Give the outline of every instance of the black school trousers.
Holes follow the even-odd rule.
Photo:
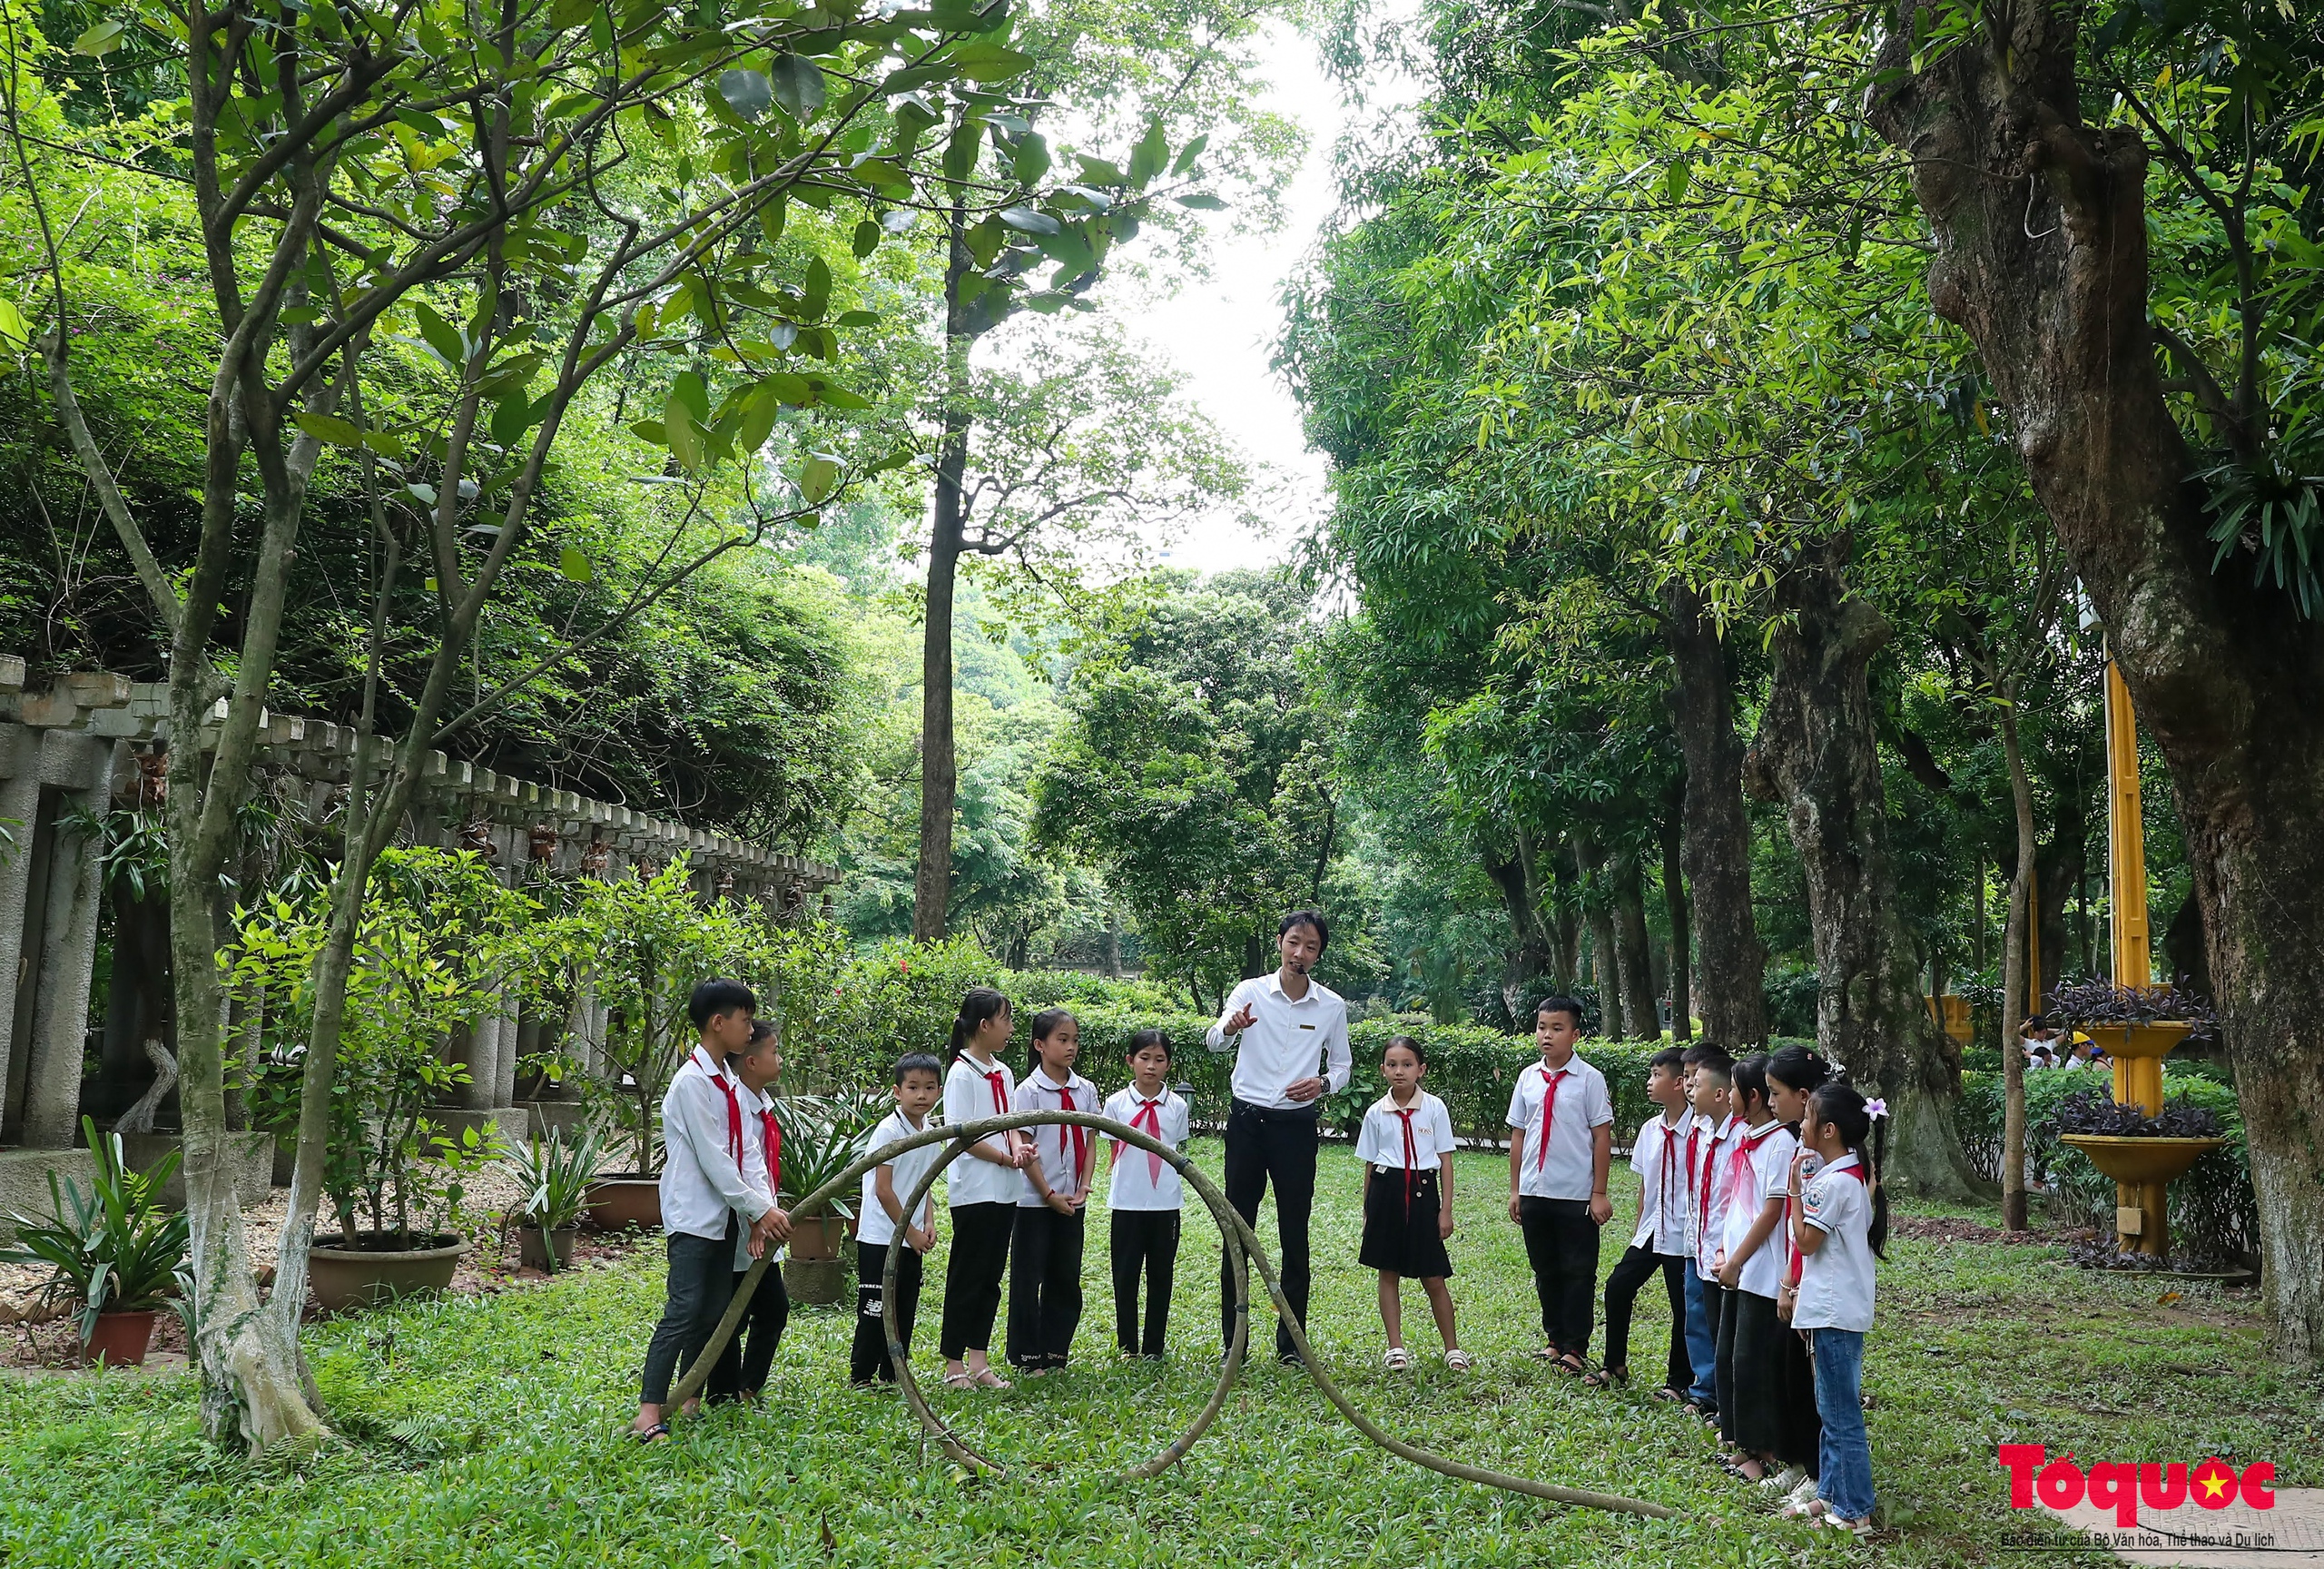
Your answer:
[[[1000,1303],[1000,1284],[1008,1265],[1017,1206],[1007,1201],[958,1205],[950,1209],[952,1230],[940,1337],[940,1351],[948,1362],[961,1360],[967,1349],[990,1350],[992,1327]]]
[[[1732,1330],[1727,1308],[1729,1294],[1714,1278],[1699,1276],[1707,1327],[1715,1348],[1713,1387],[1714,1408],[1723,1413],[1731,1398]]]
[[[1586,1357],[1592,1327],[1600,1227],[1590,1216],[1588,1200],[1521,1196],[1519,1202],[1519,1219],[1538,1296],[1544,1342],[1560,1356]]]
[[[1180,1211],[1173,1210],[1113,1210],[1110,1215],[1109,1249],[1115,1304],[1118,1348],[1125,1355],[1161,1357],[1167,1354],[1167,1324],[1180,1231]],[[1146,1298],[1143,1337],[1139,1332],[1139,1295],[1141,1274],[1145,1277]]]
[[[740,1218],[730,1211],[725,1234],[715,1238],[675,1232],[667,1238],[668,1266],[665,1310],[649,1343],[643,1373],[641,1404],[665,1405],[674,1377],[699,1357],[730,1301],[734,1278],[732,1263],[740,1232]]]
[[[779,1262],[768,1266],[744,1310],[744,1315],[714,1367],[706,1388],[713,1402],[744,1396],[755,1397],[763,1389],[789,1317],[791,1307]],[[730,1297],[740,1289],[747,1271],[734,1271]]]
[[[1086,1231],[1086,1211],[1063,1214],[1045,1205],[1017,1208],[1011,1245],[1007,1361],[1022,1369],[1065,1367],[1085,1304],[1081,1278]]]
[[[897,1259],[896,1316],[899,1338],[904,1353],[909,1355],[923,1279],[923,1257],[902,1239],[901,1228],[893,1244],[858,1242],[858,1301],[850,1366],[851,1382],[863,1386],[877,1380],[893,1382],[896,1376],[886,1337],[882,1292],[888,1251],[891,1245],[901,1249]]]
[[[1278,1242],[1276,1263],[1283,1292],[1295,1319],[1304,1327],[1310,1294],[1310,1230],[1317,1164],[1319,1107],[1293,1110],[1268,1109],[1236,1099],[1232,1104],[1226,1131],[1225,1195],[1231,1206],[1254,1228],[1269,1183],[1274,1184]],[[1222,1344],[1231,1345],[1235,1329],[1235,1277],[1228,1255],[1222,1245],[1221,1284]],[[1275,1340],[1277,1358],[1287,1362],[1298,1359],[1288,1328],[1277,1321]],[[1262,1312],[1266,1300],[1253,1272],[1252,1311]]]
[[[1607,1278],[1603,1298],[1606,1333],[1604,1364],[1608,1368],[1627,1369],[1630,1327],[1637,1296],[1653,1273],[1661,1272],[1672,1316],[1664,1386],[1683,1394],[1691,1385],[1693,1377],[1685,1337],[1685,1273],[1692,1265],[1687,1257],[1659,1255],[1649,1246],[1634,1245],[1627,1249]]]

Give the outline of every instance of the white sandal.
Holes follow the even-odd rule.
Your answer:
[[[1472,1369],[1475,1365],[1472,1357],[1463,1350],[1455,1348],[1446,1352],[1445,1364],[1448,1369],[1454,1372],[1465,1372]]]
[[[1388,1370],[1400,1371],[1408,1369],[1411,1366],[1411,1359],[1404,1347],[1392,1347],[1384,1355],[1384,1365]]]

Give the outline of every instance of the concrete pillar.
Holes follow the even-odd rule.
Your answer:
[[[473,1110],[489,1110],[494,1103],[492,1097],[497,1085],[499,1019],[497,1011],[487,1010],[464,1029],[456,1032],[452,1043],[453,1058],[468,1069],[468,1081],[457,1087],[457,1105]]]
[[[498,994],[496,1062],[491,1105],[496,1109],[508,1108],[514,1105],[521,1038],[520,1021],[517,1001],[503,992]]]
[[[40,958],[39,996],[33,1021],[30,1071],[26,1081],[24,1142],[33,1148],[71,1148],[75,1135],[101,900],[101,847],[84,835],[59,829],[52,853],[47,915]],[[109,806],[114,747],[106,742],[54,730],[42,738],[42,778],[72,792],[73,804],[102,815]]]
[[[37,735],[23,725],[0,724],[0,816],[13,820],[14,848],[0,856],[0,1103],[16,1076],[11,1074],[12,1056],[26,1045],[15,1039],[20,982],[29,978],[24,944],[27,911],[26,897],[34,859],[34,836],[37,828],[41,787]],[[8,1120],[5,1104],[0,1104],[0,1124]]]

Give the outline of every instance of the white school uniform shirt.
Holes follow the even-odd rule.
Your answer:
[[[1069,1195],[1079,1191],[1085,1171],[1093,1182],[1098,1135],[1091,1129],[1061,1124],[1030,1129],[1042,1171],[1052,1192]],[[1069,1073],[1062,1083],[1038,1066],[1018,1088],[1012,1104],[1018,1111],[1070,1110],[1095,1113],[1102,1102],[1094,1083],[1077,1073]],[[1019,1174],[1017,1204],[1023,1208],[1044,1208],[1046,1203],[1029,1172]],[[1077,1161],[1077,1148],[1084,1158]]]
[[[659,1183],[664,1231],[719,1239],[725,1235],[731,1215],[740,1214],[746,1222],[754,1221],[773,1205],[761,1188],[753,1188],[745,1178],[741,1159],[756,1126],[740,1103],[747,1092],[698,1044],[675,1073],[662,1103],[662,1129],[666,1158]],[[725,1090],[734,1090],[743,1134],[736,1138]]]
[[[1285,1091],[1296,1080],[1321,1074],[1326,1081],[1325,1093],[1335,1093],[1347,1086],[1352,1071],[1345,1004],[1338,995],[1311,977],[1305,995],[1295,1001],[1283,992],[1279,972],[1242,981],[1229,992],[1218,1021],[1206,1033],[1206,1045],[1212,1053],[1236,1052],[1231,1082],[1233,1098],[1265,1109],[1305,1109],[1316,1103],[1293,1101]],[[1247,1002],[1256,1015],[1251,1025],[1230,1041],[1224,1024]]]
[[[1686,1257],[1689,1253],[1687,1206],[1693,1188],[1687,1164],[1687,1140],[1699,1120],[1689,1110],[1675,1126],[1660,1114],[1643,1124],[1632,1144],[1629,1165],[1641,1179],[1640,1216],[1629,1245],[1634,1248],[1649,1246],[1657,1256]]]
[[[1183,1208],[1183,1179],[1175,1165],[1148,1152],[1117,1142],[1113,1150],[1108,1200],[1109,1209],[1145,1211],[1177,1210]],[[1191,1117],[1186,1101],[1165,1087],[1159,1098],[1148,1102],[1132,1085],[1115,1093],[1101,1108],[1105,1117],[1133,1126],[1181,1153],[1189,1137]]]
[[[741,1163],[745,1181],[765,1199],[770,1208],[778,1206],[778,1176],[770,1172],[766,1153],[766,1132],[764,1117],[773,1112],[774,1100],[763,1090],[753,1090],[736,1081],[743,1123],[743,1152]],[[734,1268],[738,1273],[749,1269],[754,1262],[750,1254],[748,1234],[737,1238]],[[770,1239],[769,1248],[779,1260],[783,1250]]]
[[[1520,1196],[1586,1200],[1592,1196],[1594,1173],[1593,1130],[1612,1123],[1613,1114],[1610,1094],[1603,1075],[1577,1054],[1554,1073],[1539,1061],[1520,1071],[1506,1117],[1507,1126],[1524,1131],[1519,1189]],[[1542,1136],[1549,1092],[1555,1090],[1555,1113],[1545,1141]]]
[[[878,1166],[863,1173],[857,1231],[858,1242],[884,1246],[894,1240],[899,1225],[879,1199],[877,1189]],[[899,1205],[907,1202],[922,1177],[940,1158],[946,1146],[939,1140],[902,1153],[888,1164],[893,1193]],[[899,1108],[874,1128],[867,1149],[872,1150],[925,1130],[928,1123],[913,1126]],[[924,1198],[912,1222],[922,1229],[933,1226],[933,1191]],[[955,1162],[955,1172],[962,1162]]]
[[[1698,1161],[1696,1194],[1689,1221],[1689,1236],[1698,1278],[1708,1283],[1717,1282],[1716,1258],[1723,1243],[1726,1198],[1729,1189],[1728,1156],[1742,1124],[1730,1114],[1712,1128],[1707,1118],[1699,1119],[1706,1131]]]
[[[1427,1172],[1440,1171],[1443,1156],[1457,1148],[1449,1110],[1442,1100],[1421,1090],[1407,1107],[1398,1108],[1392,1094],[1381,1097],[1366,1111],[1357,1137],[1355,1153],[1358,1159],[1375,1166]],[[1413,1159],[1407,1163],[1404,1134],[1408,1121],[1413,1143]]]
[[[1873,1204],[1856,1156],[1846,1152],[1803,1183],[1800,1203],[1803,1220],[1826,1235],[1817,1251],[1803,1256],[1801,1278],[1793,1312],[1792,1326],[1798,1329],[1829,1328],[1864,1332],[1873,1326],[1875,1297],[1875,1258],[1867,1240]]]
[[[989,1068],[980,1064],[970,1053],[963,1051],[947,1073],[942,1100],[944,1122],[958,1125],[1003,1114],[1012,1109],[1016,1079],[1007,1064],[996,1057]],[[949,1208],[987,1203],[1015,1204],[1025,1180],[1021,1171],[965,1153],[947,1169]],[[980,1147],[1006,1156],[1009,1147],[1007,1135],[996,1135],[980,1141]]]
[[[1788,1190],[1788,1167],[1797,1148],[1797,1140],[1787,1125],[1770,1122],[1755,1134],[1746,1131],[1738,1138],[1737,1149],[1748,1148],[1748,1169],[1738,1173],[1728,1199],[1724,1245],[1731,1256],[1738,1250],[1769,1199],[1780,1201]],[[1755,1296],[1774,1298],[1787,1278],[1789,1259],[1788,1238],[1780,1223],[1741,1267],[1737,1288]]]

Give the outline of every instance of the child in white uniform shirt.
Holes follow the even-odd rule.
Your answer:
[[[1538,1006],[1536,1041],[1543,1061],[1519,1074],[1505,1120],[1512,1130],[1509,1218],[1521,1228],[1540,1306],[1544,1344],[1534,1355],[1577,1377],[1584,1375],[1596,1294],[1600,1229],[1612,1214],[1608,1187],[1611,1149],[1612,1102],[1601,1073],[1576,1054],[1581,1023],[1581,1005],[1571,998],[1551,997]]]
[[[1731,1333],[1727,1325],[1728,1294],[1718,1282],[1717,1267],[1723,1244],[1725,1209],[1732,1180],[1730,1155],[1742,1124],[1733,1113],[1732,1079],[1735,1064],[1723,1054],[1699,1061],[1695,1071],[1691,1100],[1699,1119],[1707,1124],[1697,1176],[1695,1207],[1690,1218],[1689,1236],[1703,1304],[1707,1329],[1714,1344],[1714,1376],[1709,1399],[1702,1398],[1699,1386],[1693,1407],[1707,1423],[1717,1426],[1723,1407],[1731,1398]]]
[[[1731,1371],[1720,1405],[1720,1434],[1736,1455],[1728,1466],[1735,1475],[1756,1483],[1771,1475],[1784,1419],[1777,1339],[1787,1332],[1778,1319],[1777,1298],[1787,1259],[1769,1243],[1783,1214],[1779,1199],[1771,1204],[1763,1197],[1771,1180],[1780,1195],[1783,1175],[1797,1142],[1768,1103],[1767,1054],[1756,1054],[1737,1063],[1732,1077],[1734,1106],[1745,1127],[1725,1159],[1730,1183],[1715,1263],[1725,1295],[1719,1348]]]
[[[633,1436],[647,1444],[668,1438],[665,1410],[672,1380],[701,1355],[731,1298],[734,1249],[740,1237],[753,1255],[789,1234],[788,1217],[744,1179],[742,1164],[745,1136],[739,1086],[724,1069],[725,1058],[748,1043],[755,1012],[755,994],[736,982],[711,979],[696,985],[689,999],[689,1016],[699,1034],[699,1043],[674,1076],[663,1100],[661,1123],[665,1156],[658,1189],[669,1256],[665,1308],[647,1349]]]
[[[1400,1286],[1404,1278],[1420,1278],[1446,1351],[1447,1367],[1464,1372],[1472,1361],[1458,1346],[1453,1307],[1445,1281],[1453,1271],[1444,1244],[1452,1232],[1454,1133],[1445,1103],[1420,1088],[1426,1063],[1424,1049],[1413,1036],[1392,1037],[1383,1051],[1381,1068],[1390,1091],[1367,1109],[1356,1142],[1356,1158],[1363,1163],[1364,1225],[1358,1262],[1378,1271],[1379,1306],[1389,1345],[1384,1361],[1393,1370],[1411,1366],[1403,1343]]]
[[[1692,1189],[1686,1158],[1694,1120],[1686,1099],[1682,1048],[1671,1047],[1657,1051],[1649,1060],[1647,1074],[1647,1099],[1663,1110],[1639,1130],[1629,1162],[1642,1180],[1640,1217],[1629,1247],[1608,1277],[1604,1289],[1606,1347],[1602,1368],[1584,1380],[1594,1387],[1627,1382],[1629,1330],[1637,1295],[1653,1273],[1661,1272],[1671,1314],[1665,1379],[1657,1395],[1682,1399],[1694,1378],[1687,1344],[1687,1209]]]
[[[1877,1177],[1885,1133],[1886,1104],[1866,1100],[1847,1083],[1828,1083],[1810,1095],[1801,1130],[1803,1147],[1790,1172],[1791,1238],[1803,1263],[1791,1323],[1812,1341],[1817,1403],[1821,1418],[1819,1499],[1787,1512],[1808,1515],[1868,1536],[1876,1501],[1861,1394],[1865,1337],[1875,1317],[1875,1258],[1884,1250],[1888,1221],[1886,1198]],[[1811,1179],[1807,1171],[1812,1159],[1822,1162]]]
[[[1113,1142],[1109,1187],[1109,1250],[1115,1300],[1118,1348],[1124,1357],[1164,1357],[1183,1202],[1183,1180],[1177,1169],[1164,1157]],[[1131,1036],[1126,1058],[1133,1081],[1105,1102],[1103,1115],[1136,1129],[1181,1152],[1190,1134],[1187,1103],[1168,1090],[1166,1080],[1173,1061],[1172,1045],[1164,1031],[1147,1028]],[[1143,1336],[1139,1331],[1138,1298],[1141,1273],[1147,1284]]]
[[[1818,1465],[1818,1435],[1812,1373],[1805,1341],[1787,1327],[1791,1283],[1797,1274],[1785,1217],[1790,1167],[1797,1147],[1797,1136],[1787,1131],[1761,1146],[1754,1161],[1753,1179],[1764,1199],[1750,1234],[1766,1236],[1764,1243],[1740,1268],[1746,1288],[1756,1295],[1771,1280],[1775,1285],[1776,1310],[1770,1322],[1753,1305],[1738,1327],[1737,1348],[1738,1377],[1746,1357],[1763,1367],[1767,1420],[1755,1429],[1767,1441],[1759,1447],[1778,1469],[1765,1485],[1800,1502],[1813,1496]],[[1786,1046],[1768,1058],[1763,1071],[1768,1105],[1777,1122],[1794,1130],[1806,1111],[1807,1095],[1831,1077],[1825,1059],[1799,1046]]]
[[[900,1346],[908,1357],[922,1282],[922,1256],[934,1246],[932,1194],[923,1198],[919,1211],[906,1220],[904,1204],[942,1152],[941,1143],[930,1143],[908,1151],[864,1174],[857,1231],[859,1297],[851,1364],[851,1381],[859,1386],[896,1379],[886,1332],[882,1290],[889,1249],[898,1248],[895,1313]],[[941,1093],[942,1063],[932,1054],[913,1051],[898,1058],[891,1075],[897,1110],[872,1130],[869,1147],[873,1150],[927,1130],[929,1113]]]
[[[989,1366],[989,1347],[1013,1230],[1023,1166],[1034,1158],[1031,1140],[1019,1132],[979,1140],[948,1168],[948,1199],[953,1228],[940,1337],[948,1386],[1006,1388],[1009,1384]],[[1015,1098],[1015,1075],[1000,1057],[1013,1033],[1013,1016],[1007,997],[989,988],[973,988],[965,994],[951,1031],[949,1068],[943,1092],[944,1121],[957,1126],[1007,1113]]]
[[[1026,1164],[1015,1217],[1010,1261],[1008,1360],[1031,1377],[1064,1369],[1084,1306],[1081,1276],[1086,1234],[1086,1209],[1095,1162],[1095,1138],[1087,1127],[1062,1124],[1029,1130],[1037,1158]],[[1065,1009],[1049,1009],[1035,1015],[1031,1024],[1034,1069],[1016,1090],[1014,1110],[1097,1111],[1100,1100],[1094,1084],[1073,1071],[1078,1051],[1078,1021]]]
[[[780,1204],[781,1130],[770,1090],[783,1069],[778,1030],[771,1021],[754,1021],[749,1044],[728,1062],[728,1071],[739,1083],[744,1120],[743,1168],[746,1180],[772,1204]],[[713,1404],[735,1399],[753,1401],[759,1397],[787,1325],[790,1305],[780,1268],[771,1263],[753,1289],[744,1315],[714,1369],[706,1389]],[[735,1247],[734,1286],[737,1291],[755,1260],[745,1236]]]

